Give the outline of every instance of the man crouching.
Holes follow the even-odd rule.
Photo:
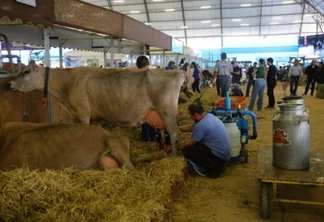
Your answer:
[[[229,137],[225,126],[218,118],[211,114],[206,113],[202,105],[196,103],[189,105],[188,111],[191,118],[195,123],[188,125],[180,126],[181,132],[192,132],[191,139],[185,143],[180,145],[179,149],[182,150],[184,156],[188,162],[189,170],[198,174],[212,178],[218,178],[222,172],[223,173],[230,158],[230,146]]]

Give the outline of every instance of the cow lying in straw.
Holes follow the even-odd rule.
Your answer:
[[[134,167],[129,158],[129,141],[126,137],[113,135],[102,128],[94,125],[72,124],[52,124],[24,123],[14,122],[3,124],[0,130],[0,170],[10,170],[16,168],[27,167],[31,169],[55,169],[72,166],[83,169],[91,168],[104,169],[121,165],[129,169],[133,169]]]

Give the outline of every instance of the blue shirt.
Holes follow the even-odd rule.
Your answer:
[[[199,80],[200,78],[199,73],[199,69],[198,68],[194,68],[193,75],[193,76],[195,80]]]
[[[230,143],[228,134],[225,125],[218,118],[211,114],[207,113],[205,117],[198,122],[194,124],[193,128],[193,132],[191,138],[193,141],[198,142],[210,148],[213,154],[217,157],[223,160],[229,160],[231,156],[230,151]]]

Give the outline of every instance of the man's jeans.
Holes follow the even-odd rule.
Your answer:
[[[228,92],[230,87],[231,81],[230,76],[224,75],[220,75],[222,76],[218,76],[219,82],[221,93],[221,97],[226,97],[226,92]]]
[[[290,79],[290,94],[294,96],[296,96],[297,91],[298,87],[299,81],[300,76],[291,76]]]
[[[263,103],[263,99],[264,91],[266,85],[266,81],[263,79],[256,79],[255,81],[254,79],[254,84],[252,92],[252,94],[250,102],[248,109],[252,111],[253,109],[256,98],[258,95],[257,106],[257,110],[262,110]]]

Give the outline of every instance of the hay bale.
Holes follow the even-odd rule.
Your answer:
[[[179,99],[178,98],[178,103],[184,103],[188,102],[188,97],[184,92],[180,92]]]
[[[68,168],[56,171],[50,170],[43,172],[33,171],[29,171],[25,169],[19,169],[8,172],[0,172],[0,184],[1,190],[0,207],[0,217],[5,221],[100,221],[165,221],[165,216],[170,211],[169,207],[172,193],[172,189],[179,181],[183,183],[184,179],[184,170],[186,163],[182,158],[170,157],[138,166],[138,170],[130,172],[125,169],[113,169],[105,171],[87,170],[81,171],[74,168]]]
[[[324,84],[317,84],[316,89],[316,98],[324,99]]]
[[[305,86],[307,82],[307,78],[299,78],[299,84],[297,85],[304,86]]]
[[[187,89],[184,93],[190,98],[195,95],[195,91],[194,93],[191,89]]]

